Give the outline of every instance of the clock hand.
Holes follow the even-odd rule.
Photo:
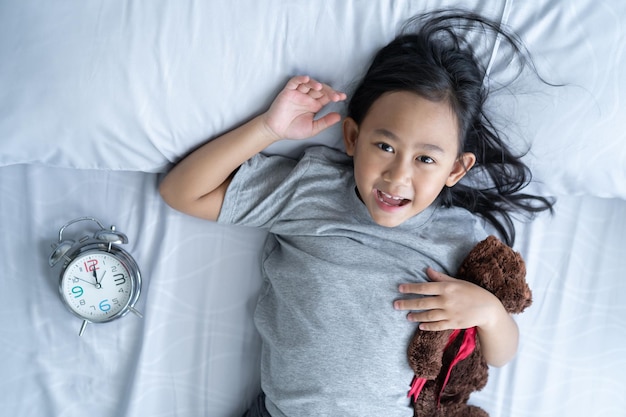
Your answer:
[[[78,277],[74,276],[74,278],[81,281],[95,286],[96,284],[93,283],[85,280]]]
[[[92,271],[93,271],[93,276],[95,280],[96,285],[99,284],[97,275],[95,266]]]

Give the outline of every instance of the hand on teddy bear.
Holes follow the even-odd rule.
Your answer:
[[[429,346],[429,351],[423,346],[418,347],[424,352],[433,351],[433,357],[426,358],[425,353],[420,354],[420,361],[410,361],[417,375],[423,374],[429,376],[436,372],[436,363],[440,363],[442,345],[447,343],[451,330],[476,328],[483,345],[483,354],[488,363],[495,366],[501,366],[508,362],[516,353],[518,341],[518,333],[517,326],[506,310],[503,304],[493,293],[475,283],[451,277],[445,274],[437,272],[429,268],[427,273],[432,282],[407,284],[400,285],[400,292],[418,294],[423,297],[395,301],[395,307],[402,310],[409,310],[408,319],[420,323],[419,327],[427,341],[419,341],[420,345]],[[433,332],[447,331],[441,335],[429,335]],[[414,352],[416,348],[411,343],[410,349]],[[436,340],[437,348],[432,347]]]
[[[399,300],[394,304],[396,308],[411,310],[426,310],[408,314],[409,319],[422,322],[410,343],[408,350],[409,363],[416,373],[410,394],[414,399],[415,415],[484,416],[484,411],[466,404],[471,392],[483,388],[487,379],[487,358],[494,355],[493,348],[504,342],[504,351],[512,347],[514,353],[517,346],[517,327],[509,314],[522,312],[531,302],[531,292],[525,280],[525,265],[520,255],[491,235],[476,246],[464,260],[455,279],[431,270],[428,275],[434,282],[415,284],[403,284],[401,290],[431,296],[408,300]],[[501,312],[482,307],[477,305],[482,303],[495,304]],[[512,334],[502,333],[498,326],[511,330]],[[484,330],[478,329],[478,338],[475,326],[482,326]],[[498,317],[504,320],[498,324]]]
[[[457,279],[428,267],[426,273],[431,282],[403,284],[398,288],[400,292],[406,294],[418,294],[424,297],[396,301],[395,307],[400,310],[413,310],[406,316],[409,320],[420,323],[420,330],[438,331],[476,327],[489,327],[497,314],[505,314],[502,304],[492,293],[474,283],[461,279]]]
[[[427,274],[431,282],[423,283],[404,284],[400,286],[400,292],[407,294],[419,294],[424,297],[396,301],[395,308],[402,310],[412,310],[406,317],[412,321],[419,322],[420,337],[412,339],[409,349],[409,362],[416,375],[426,379],[434,379],[440,372],[443,349],[449,341],[453,330],[469,328],[477,326],[488,326],[490,321],[499,314],[505,314],[501,303],[494,295],[473,283],[453,278],[428,267]]]

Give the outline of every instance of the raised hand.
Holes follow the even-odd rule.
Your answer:
[[[332,112],[316,119],[317,114],[325,105],[347,99],[346,95],[335,90],[306,76],[291,78],[266,112],[206,143],[189,155],[172,170],[161,183],[160,192],[166,202],[172,207],[187,214],[211,220],[217,220],[232,175],[243,163],[277,141],[283,139],[303,139],[317,134],[328,127],[340,121],[341,117],[337,112]]]
[[[346,99],[346,95],[333,89],[329,86],[312,79],[308,76],[297,76],[290,79],[284,88],[277,96],[267,112],[263,116],[266,127],[279,139],[304,139],[317,134],[341,120],[341,116],[336,112],[329,113],[318,119],[315,118],[316,114],[326,105],[332,102],[338,102]]]

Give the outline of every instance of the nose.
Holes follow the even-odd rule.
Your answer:
[[[413,161],[411,159],[410,161],[404,158],[394,158],[394,160],[390,162],[383,174],[383,180],[389,183],[405,185],[410,184],[413,165]]]

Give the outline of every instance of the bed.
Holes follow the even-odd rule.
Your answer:
[[[533,147],[526,159],[535,172],[534,191],[557,198],[554,215],[540,215],[533,223],[518,219],[516,249],[526,258],[534,305],[517,318],[522,340],[517,358],[506,367],[490,370],[489,385],[470,399],[494,416],[626,416],[626,255],[626,2],[611,0],[543,0],[395,1],[345,0],[312,2],[294,0],[168,1],[42,1],[0,1],[0,415],[85,417],[181,416],[236,417],[242,414],[259,390],[259,340],[251,320],[261,280],[258,263],[264,232],[201,221],[173,211],[159,197],[157,185],[168,168],[196,146],[262,111],[290,75],[306,73],[346,91],[368,63],[372,52],[392,38],[405,18],[436,7],[460,5],[493,18],[518,31],[534,57],[539,72],[557,88],[523,77],[514,89],[500,93],[494,103],[506,116],[501,120],[513,140],[524,137]],[[88,325],[82,337],[78,333],[81,322],[61,304],[58,292],[59,268],[48,265],[61,225],[81,216],[92,216],[126,234],[130,242],[123,246],[137,261],[144,281],[137,307],[143,318],[131,314],[109,323]],[[506,75],[498,40],[486,37],[481,48],[493,78]],[[304,144],[284,141],[266,151],[296,156]],[[308,142],[341,147],[336,128]]]

